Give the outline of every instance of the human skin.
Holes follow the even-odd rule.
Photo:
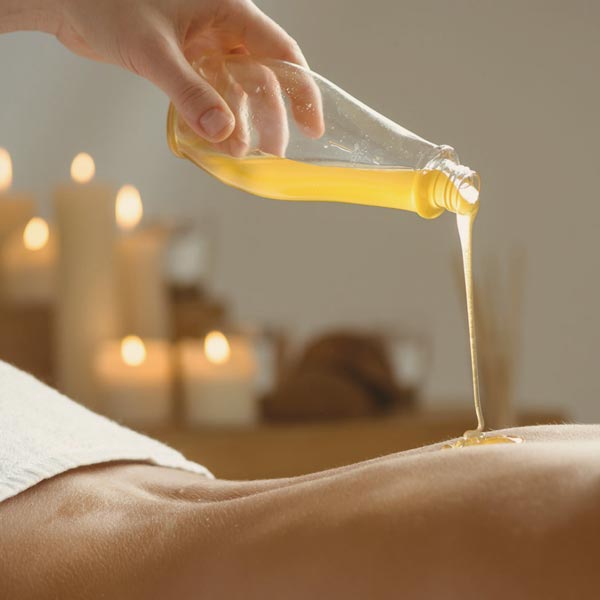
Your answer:
[[[143,464],[113,464],[75,470],[42,483],[0,505],[0,594],[7,598],[248,599],[454,599],[487,598],[539,599],[594,597],[600,583],[597,561],[600,543],[600,426],[546,426],[511,430],[526,439],[526,443],[445,450],[436,445],[304,477],[252,482],[211,481],[195,474]]]
[[[0,33],[21,30],[37,30],[52,34],[70,50],[87,58],[117,65],[148,79],[168,94],[180,114],[199,135],[212,142],[221,142],[231,135],[236,125],[236,114],[214,88],[191,67],[191,61],[207,53],[246,53],[258,58],[281,59],[307,67],[306,61],[297,43],[278,25],[248,0],[0,0]],[[322,120],[317,110],[306,125],[307,134],[319,136],[322,131]]]

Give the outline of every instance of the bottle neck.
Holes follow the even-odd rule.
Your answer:
[[[440,157],[430,162],[426,167],[437,172],[433,185],[433,202],[439,208],[459,214],[475,214],[479,208],[479,197],[480,181],[478,173],[465,166],[458,163],[448,157]]]

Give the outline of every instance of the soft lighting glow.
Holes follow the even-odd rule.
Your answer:
[[[95,164],[93,158],[88,154],[82,152],[75,156],[71,165],[71,176],[73,180],[79,183],[87,183],[91,181],[95,174]]]
[[[204,352],[209,362],[219,365],[225,363],[229,360],[231,353],[230,345],[225,335],[218,331],[212,331],[206,335],[204,342]]]
[[[130,335],[132,336],[126,336],[121,342],[121,356],[124,363],[129,366],[139,366],[145,362],[146,358],[146,348],[144,342],[137,336]]]
[[[125,185],[119,191],[116,198],[115,207],[115,211],[116,221],[119,227],[125,230],[130,230],[138,225],[143,215],[143,205],[139,191],[133,185]]]
[[[49,239],[49,228],[47,223],[44,219],[37,217],[33,217],[27,224],[23,231],[23,242],[26,249],[33,251],[39,250],[45,247]]]
[[[0,147],[0,192],[9,189],[12,184],[13,173],[12,162],[11,157],[9,153],[6,149]]]

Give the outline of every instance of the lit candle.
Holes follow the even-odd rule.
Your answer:
[[[231,425],[236,426],[255,424],[259,416],[258,403],[254,390],[254,383],[256,375],[256,362],[249,343],[241,336],[226,337],[222,332],[214,331],[208,334],[203,341],[196,339],[183,339],[178,345],[181,374],[181,385],[186,422],[191,425]]]
[[[143,205],[139,191],[133,185],[125,185],[118,191],[115,202],[115,215],[116,221],[120,228],[125,231],[133,230],[140,222],[143,216]]]
[[[163,340],[142,339],[136,336],[127,336],[120,341],[116,340],[105,342],[101,345],[95,360],[95,372],[99,389],[101,394],[100,410],[109,417],[129,425],[144,427],[156,427],[168,422],[171,411],[171,361],[169,344]]]
[[[97,398],[93,369],[94,354],[103,341],[116,338],[117,332],[117,319],[114,264],[114,190],[109,186],[92,182],[95,171],[94,161],[88,154],[82,153],[74,158],[71,167],[72,182],[58,187],[54,195],[55,210],[59,229],[59,251],[60,257],[57,280],[59,297],[56,328],[58,377],[60,389],[75,399],[91,407],[96,405]]]
[[[31,197],[23,194],[19,194],[11,191],[13,176],[13,168],[11,156],[6,149],[0,147],[0,245],[2,245],[6,237],[16,229],[21,228],[34,216],[34,203]]]
[[[139,191],[134,186],[126,185],[119,190],[115,204],[115,216],[117,224],[122,233],[116,244],[118,294],[120,313],[120,327],[123,332],[132,332],[143,337],[170,338],[169,305],[163,270],[165,253],[168,237],[166,228],[157,226],[137,229],[143,215],[143,205]]]
[[[38,217],[33,217],[24,228],[15,230],[6,239],[0,251],[0,291],[5,302],[16,304],[54,304],[56,293],[55,274],[57,250],[56,235],[49,227],[46,221]]]

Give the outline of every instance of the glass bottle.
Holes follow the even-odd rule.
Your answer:
[[[461,214],[475,214],[479,205],[479,178],[477,173],[461,164],[453,148],[431,143],[381,115],[320,75],[294,64],[273,60],[259,61],[247,55],[209,55],[194,65],[198,72],[213,85],[229,105],[236,119],[236,126],[230,138],[218,144],[211,144],[198,136],[171,105],[168,114],[167,132],[170,148],[178,156],[187,158],[225,183],[259,196],[283,200],[340,202],[409,210],[427,218],[435,218],[446,210]]]

